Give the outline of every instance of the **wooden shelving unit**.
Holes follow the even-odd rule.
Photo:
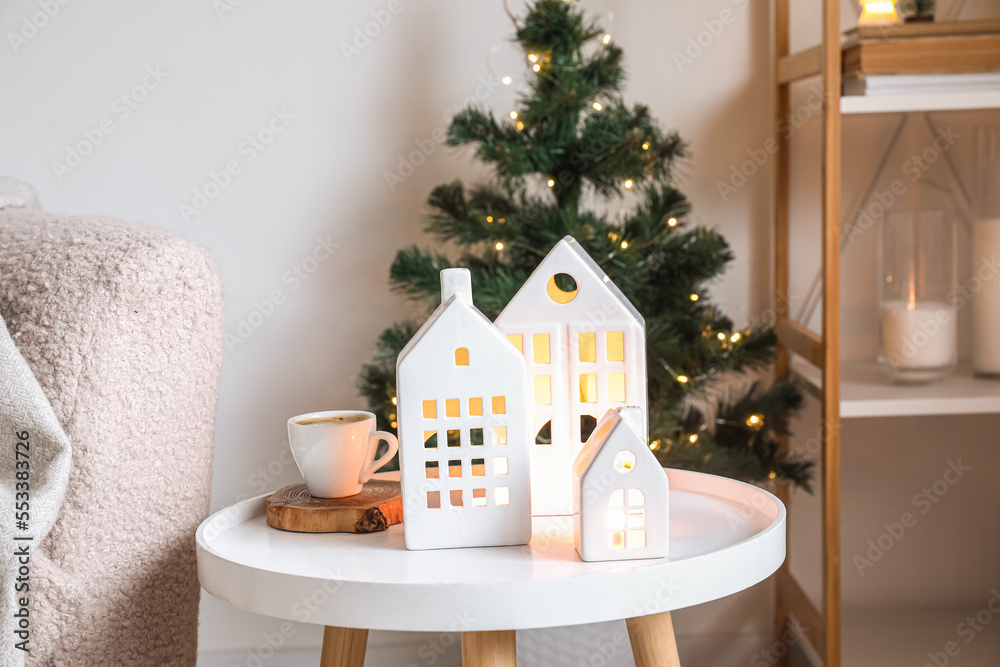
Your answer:
[[[840,363],[841,119],[846,114],[906,113],[952,110],[1000,109],[1000,91],[950,94],[920,94],[886,97],[841,96],[843,67],[857,68],[858,50],[851,51],[854,62],[846,64],[840,20],[841,0],[822,0],[822,44],[796,53],[789,52],[789,0],[775,0],[775,31],[776,120],[780,122],[790,114],[790,88],[794,82],[820,76],[824,98],[821,120],[822,142],[821,210],[822,214],[822,331],[818,334],[789,316],[789,233],[790,161],[788,137],[779,138],[775,184],[775,302],[778,339],[777,374],[799,376],[820,402],[822,444],[820,457],[822,534],[821,603],[816,607],[786,562],[777,575],[776,634],[780,639],[792,615],[806,628],[807,655],[816,656],[827,667],[871,665],[923,664],[919,655],[908,662],[888,649],[892,635],[907,638],[920,626],[932,630],[940,620],[952,618],[941,610],[886,611],[859,611],[842,623],[841,597],[840,490],[840,450],[841,418],[1000,413],[1000,383],[977,380],[965,368],[935,386],[907,387],[892,384],[873,363]],[[996,43],[982,35],[997,30],[996,21],[962,26],[963,35],[945,37],[938,43],[956,45],[963,55],[950,60],[950,72],[991,70],[994,66],[976,62],[974,43]],[[902,39],[915,32],[937,35],[949,32],[948,25],[898,28],[899,40],[889,39],[874,50],[884,62],[892,62],[894,44],[899,44],[899,54],[913,53],[913,44]],[[993,638],[976,648],[979,652],[1000,646],[1000,638]],[[779,484],[778,494],[791,512],[788,489]],[[849,647],[842,642],[843,631],[852,633]],[[983,61],[997,57],[990,49]],[[965,61],[966,69],[953,66]]]

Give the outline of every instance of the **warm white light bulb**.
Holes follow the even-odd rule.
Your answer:
[[[677,219],[675,217],[671,217],[668,221],[668,226],[673,227],[677,225],[678,223]]]
[[[515,111],[511,111],[509,115],[510,115],[511,119],[517,119],[518,115],[519,114]]]
[[[629,246],[628,242],[624,240],[623,240],[620,245],[621,248],[623,249],[627,249]]]
[[[548,179],[547,184],[549,188],[554,187],[555,183],[554,179]]]
[[[741,337],[740,333],[737,332],[732,335],[730,340],[735,343],[735,342],[739,341]]]
[[[501,242],[497,242],[495,245],[495,249],[498,251],[502,251],[504,248],[504,244]]]
[[[516,124],[516,129],[520,131],[524,129],[524,125],[523,122],[519,121]]]
[[[693,302],[695,302],[699,300],[699,295],[695,294],[691,294],[690,296],[690,300]]]
[[[528,57],[529,61],[533,62],[537,62],[538,58],[535,54],[529,54]]]
[[[608,45],[611,40],[611,35],[609,34],[605,34],[603,38],[603,43]]]
[[[508,76],[504,76],[502,79],[502,83],[505,85],[510,85],[512,82],[512,77]]]
[[[676,379],[678,380],[676,381],[683,383],[687,383],[689,379],[686,375],[678,375]]]
[[[540,65],[536,63],[537,64],[533,65],[533,71],[538,72],[540,71],[541,67]]]
[[[602,110],[603,106],[598,102],[594,102],[592,106],[595,110]]]
[[[642,145],[642,149],[644,150],[648,150],[650,146],[648,142],[644,142]]]
[[[689,437],[689,441],[692,443],[693,443],[697,442],[698,438],[698,436],[697,434],[693,434]]]
[[[631,189],[632,188],[634,184],[632,180],[631,179],[627,179],[624,183],[624,187],[627,189]]]

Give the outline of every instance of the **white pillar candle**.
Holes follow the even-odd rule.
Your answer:
[[[978,220],[973,226],[973,238],[972,275],[976,280],[969,285],[974,288],[972,308],[973,331],[972,342],[972,362],[974,372],[978,374],[1000,374],[1000,275],[995,268],[997,262],[1000,258],[1000,218]]]
[[[936,371],[946,370],[955,364],[957,351],[957,313],[955,307],[945,302],[920,301],[912,302],[899,300],[884,302],[881,307],[881,329],[883,354],[890,366],[915,380],[928,380],[942,373],[932,373],[924,377],[917,373],[909,373],[923,370]]]

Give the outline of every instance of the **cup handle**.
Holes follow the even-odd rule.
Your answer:
[[[366,459],[369,460],[375,457],[379,441],[385,440],[389,445],[389,450],[381,457],[376,460],[372,461],[364,467],[359,478],[359,483],[363,484],[370,480],[372,475],[395,455],[398,450],[398,441],[395,435],[391,433],[383,431],[374,431],[370,437],[369,448]]]

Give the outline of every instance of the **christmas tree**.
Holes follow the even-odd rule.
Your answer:
[[[472,271],[476,306],[494,319],[553,245],[567,234],[576,238],[645,317],[647,332],[650,447],[665,465],[715,473],[755,482],[778,478],[809,488],[811,463],[779,454],[777,440],[802,402],[801,392],[789,381],[743,383],[739,389],[719,390],[726,377],[765,369],[774,359],[776,338],[770,327],[739,329],[707,299],[706,284],[721,274],[733,255],[725,240],[715,231],[685,224],[691,205],[672,185],[673,166],[687,157],[686,145],[676,133],[662,131],[643,105],[627,106],[619,93],[624,80],[623,53],[600,27],[589,21],[572,1],[536,0],[516,24],[515,40],[525,54],[528,80],[516,110],[499,120],[488,110],[472,107],[460,111],[449,126],[448,145],[475,147],[477,157],[492,167],[491,182],[467,187],[459,181],[439,186],[430,193],[427,231],[441,241],[462,248],[458,258],[413,247],[398,251],[389,276],[393,288],[433,309],[439,301],[439,270],[458,265]],[[363,367],[357,385],[384,427],[395,428],[395,358],[419,325],[402,321],[381,334],[373,360]],[[627,210],[607,204],[623,198],[636,202]],[[600,204],[618,212],[605,215],[596,210]],[[581,207],[582,196],[596,205]]]

